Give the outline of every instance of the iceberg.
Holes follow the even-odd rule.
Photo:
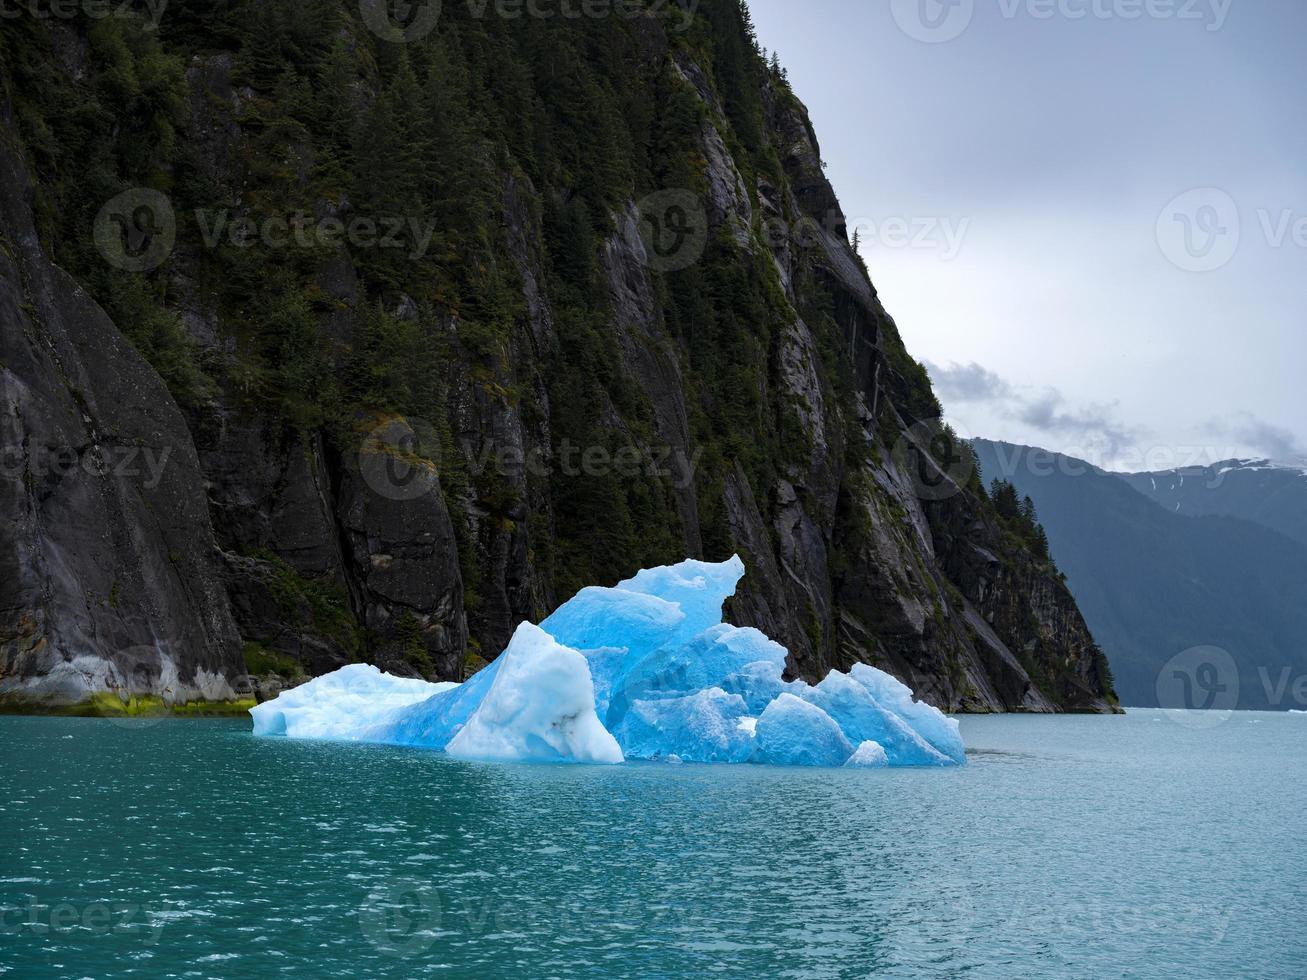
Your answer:
[[[537,626],[523,623],[494,663],[461,684],[442,684],[390,676],[371,666],[353,665],[305,684],[251,710],[255,735],[364,742],[429,748],[463,760],[550,763],[616,764],[631,761],[865,768],[964,765],[966,760],[958,723],[927,704],[915,701],[911,689],[885,672],[859,663],[849,672],[833,671],[817,685],[784,680],[789,651],[758,630],[723,623],[723,608],[746,572],[739,557],[718,564],[696,561],[643,571],[612,588],[586,588]]]

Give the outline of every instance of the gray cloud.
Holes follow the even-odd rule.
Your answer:
[[[938,394],[946,404],[955,403],[989,406],[1003,417],[1023,424],[1037,431],[1098,445],[1106,456],[1112,457],[1135,442],[1139,432],[1115,419],[1115,406],[1093,404],[1070,409],[1064,396],[1055,388],[1027,389],[1015,386],[996,373],[974,362],[963,365],[955,364],[945,367],[927,362],[926,366]]]
[[[1296,434],[1285,428],[1267,422],[1248,413],[1243,413],[1232,419],[1213,421],[1212,426],[1216,432],[1236,439],[1272,460],[1283,462],[1300,461],[1307,457],[1307,449]]]
[[[967,403],[988,402],[1010,397],[1012,390],[1010,385],[997,374],[974,362],[966,365],[954,364],[946,368],[926,361],[926,366],[939,396],[946,402],[954,401]]]
[[[1135,442],[1138,432],[1114,419],[1114,407],[1101,405],[1089,405],[1070,411],[1064,409],[1066,399],[1058,392],[1051,388],[1017,408],[1013,417],[1025,424],[1040,431],[1092,441],[1100,444],[1108,456],[1115,456],[1123,449]]]

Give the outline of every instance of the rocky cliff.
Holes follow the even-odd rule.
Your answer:
[[[448,4],[437,25],[413,21],[402,44],[344,3],[305,0],[280,6],[180,4],[151,33],[130,22],[22,23],[2,49],[6,108],[0,209],[5,459],[57,451],[97,460],[118,446],[168,454],[159,478],[135,482],[80,464],[54,478],[7,467],[0,497],[7,519],[0,531],[0,693],[59,703],[105,688],[219,696],[254,673],[319,673],[361,658],[400,672],[456,679],[498,653],[519,621],[541,619],[583,584],[611,584],[643,565],[740,553],[750,574],[728,613],[787,644],[796,677],[867,661],[895,673],[936,705],[957,710],[1107,710],[1112,696],[1100,655],[1058,573],[1001,528],[965,448],[943,426],[924,371],[910,358],[850,242],[807,115],[779,70],[760,56],[739,3],[715,0],[691,18],[678,7],[576,22],[479,17]],[[105,246],[104,209],[120,219]]]
[[[160,378],[77,283],[48,260],[36,235],[30,206],[32,191],[14,134],[11,110],[0,109],[0,422],[4,470],[0,485],[0,698],[21,702],[76,703],[97,692],[131,692],[182,700],[230,698],[244,672],[210,523],[198,459],[183,417]]]

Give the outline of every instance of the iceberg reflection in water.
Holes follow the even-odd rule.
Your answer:
[[[883,671],[860,664],[847,674],[835,671],[817,685],[783,680],[787,650],[757,630],[722,623],[722,607],[746,573],[739,557],[718,565],[697,561],[644,571],[614,588],[586,588],[538,626],[523,624],[498,660],[460,686],[397,678],[366,665],[351,665],[252,709],[255,735],[344,740],[432,748],[462,759],[611,764],[634,760],[839,767],[948,766],[966,763],[957,721],[914,699],[910,689]]]

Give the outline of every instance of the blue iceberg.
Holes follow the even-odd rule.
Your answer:
[[[436,684],[386,675],[374,667],[354,665],[312,681],[252,709],[255,735],[354,741],[431,748],[467,760],[612,764],[630,760],[865,768],[965,765],[965,750],[956,721],[914,698],[909,687],[867,664],[831,673],[818,685],[783,680],[789,652],[758,630],[723,624],[723,606],[746,572],[737,557],[720,565],[696,561],[644,571],[613,588],[586,588],[538,626],[523,623],[500,658],[463,684]]]

